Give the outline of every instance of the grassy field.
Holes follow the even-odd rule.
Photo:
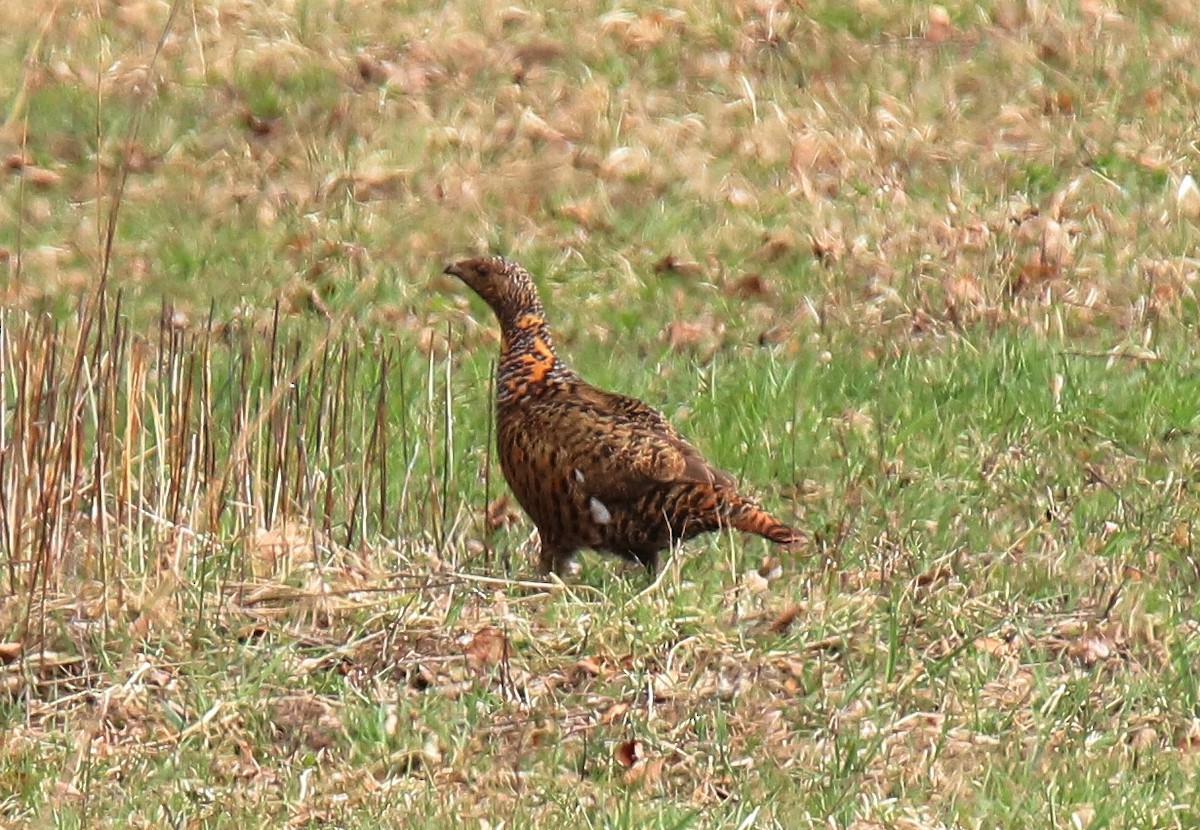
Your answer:
[[[1200,511],[1199,187],[1200,12],[1189,1],[1015,0],[937,5],[871,0],[652,4],[415,2],[39,2],[0,4],[0,158],[0,825],[7,827],[956,828],[1192,828],[1200,825],[1200,566],[1194,536]],[[647,399],[775,513],[812,535],[808,552],[782,555],[757,538],[708,536],[675,552],[657,579],[592,554],[569,584],[539,585],[531,526],[509,500],[489,447],[490,376],[498,339],[489,310],[440,269],[449,259],[482,251],[508,254],[538,277],[562,355],[594,383]]]

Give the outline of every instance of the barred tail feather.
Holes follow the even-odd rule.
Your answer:
[[[792,545],[803,541],[803,536],[799,531],[785,524],[761,509],[747,503],[731,517],[731,525],[736,529],[761,536],[777,544],[784,545]]]

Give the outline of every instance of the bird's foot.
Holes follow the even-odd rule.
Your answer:
[[[539,559],[539,567],[543,576],[556,575],[561,579],[568,579],[576,576],[580,570],[580,566],[573,553],[559,553],[543,549]]]

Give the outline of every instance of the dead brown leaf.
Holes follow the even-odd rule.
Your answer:
[[[603,30],[615,34],[626,49],[634,51],[645,51],[662,43],[670,33],[683,27],[683,13],[676,10],[655,10],[642,15],[631,11],[618,10],[607,13],[599,19]]]
[[[5,156],[3,163],[3,168],[8,171],[19,172],[25,167],[33,164],[32,156],[25,152],[15,152]]]
[[[448,353],[449,345],[446,338],[446,333],[439,328],[431,326],[421,326],[417,332],[417,347],[422,354],[427,356],[433,354],[438,357],[444,356]]]
[[[1115,645],[1109,637],[1102,632],[1093,630],[1087,632],[1070,643],[1067,648],[1067,654],[1087,666],[1091,666],[1099,662],[1106,660],[1114,654],[1116,649]]]
[[[973,644],[976,649],[992,656],[1001,657],[1005,657],[1010,656],[1013,652],[1012,645],[1003,639],[987,636],[974,639]]]
[[[327,199],[336,198],[347,192],[355,201],[364,202],[397,199],[408,191],[412,172],[405,169],[373,167],[331,177],[324,182],[319,189],[319,198]]]
[[[840,228],[819,228],[810,236],[810,248],[813,255],[819,260],[821,264],[828,267],[838,262],[845,252],[846,246]]]
[[[956,306],[963,306],[972,307],[984,303],[985,297],[977,277],[972,274],[957,274],[946,278],[945,287],[947,294],[948,302]]]
[[[280,123],[280,119],[276,118],[268,118],[260,116],[248,109],[243,109],[240,115],[242,124],[252,133],[256,136],[261,137],[266,137],[275,132]]]
[[[601,675],[602,671],[601,661],[596,656],[588,656],[577,661],[573,667],[576,672],[592,677],[597,677]]]
[[[394,752],[378,764],[375,769],[375,777],[380,780],[400,776],[408,776],[436,766],[442,762],[442,751],[436,740],[431,737],[426,739],[423,745],[420,749],[401,750]]]
[[[317,751],[331,747],[344,735],[344,728],[336,711],[331,704],[316,696],[305,694],[294,694],[276,698],[268,703],[273,728],[295,748],[302,746]]]
[[[284,572],[290,572],[303,565],[310,563],[313,559],[314,555],[312,530],[303,524],[295,521],[288,521],[283,524],[270,529],[260,529],[256,531],[248,547],[253,571],[256,576],[263,577],[278,573],[282,568]]]
[[[600,716],[598,721],[602,724],[612,724],[624,717],[630,711],[631,705],[626,702],[620,701],[610,705]]]
[[[661,780],[666,761],[662,756],[657,756],[651,759],[639,761],[633,767],[628,769],[624,777],[625,784],[654,784]]]
[[[761,299],[770,297],[772,293],[768,282],[761,274],[751,273],[745,275],[726,287],[725,291],[727,295],[740,297],[746,299]]]
[[[767,581],[781,577],[783,573],[782,563],[778,558],[771,556],[764,556],[760,561],[757,573]]]
[[[664,274],[668,273],[691,278],[697,278],[703,275],[703,266],[694,261],[681,259],[673,253],[668,253],[653,264],[653,271],[657,274]]]
[[[916,586],[924,588],[947,582],[953,578],[954,572],[952,568],[948,565],[941,565],[936,567],[928,569],[917,575],[915,582]]]
[[[621,742],[616,745],[614,749],[614,758],[618,764],[627,769],[631,769],[644,759],[645,753],[644,746],[640,740],[633,739]]]
[[[928,8],[925,36],[928,40],[935,43],[945,42],[954,36],[954,29],[948,12],[945,7],[938,5],[933,5]]]
[[[58,184],[61,181],[62,177],[59,173],[45,168],[33,166],[25,166],[22,170],[23,177],[33,186],[39,188],[48,188]]]
[[[512,524],[520,520],[522,514],[516,507],[508,494],[502,494],[486,506],[485,525],[490,532]]]
[[[557,210],[558,214],[571,220],[588,231],[606,230],[611,227],[605,216],[605,209],[593,199],[579,199],[560,206]]]
[[[508,637],[495,626],[485,626],[473,634],[465,645],[464,652],[470,665],[475,669],[488,668],[498,664],[510,655],[510,645]]]
[[[668,324],[663,334],[668,345],[674,352],[690,352],[705,356],[711,356],[721,344],[725,330],[724,324],[710,315],[705,316],[693,321],[676,320]]]
[[[775,634],[784,634],[789,630],[796,619],[804,610],[803,606],[799,604],[794,603],[788,606],[773,619],[767,627],[768,632]]]
[[[1158,732],[1153,728],[1146,725],[1131,732],[1127,739],[1128,743],[1133,750],[1143,751],[1157,748],[1160,744]]]
[[[1043,97],[1043,114],[1047,116],[1064,115],[1072,115],[1075,111],[1074,99],[1069,91],[1060,89],[1053,92],[1046,91]]]
[[[513,53],[515,57],[525,71],[534,66],[549,64],[559,60],[567,54],[567,47],[560,41],[547,38],[537,38],[517,46]]]

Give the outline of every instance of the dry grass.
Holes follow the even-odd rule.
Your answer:
[[[455,2],[429,12],[415,4],[75,2],[0,5],[0,88],[11,90],[0,140],[6,171],[0,223],[0,822],[16,826],[393,826],[419,815],[430,826],[1028,827],[1192,827],[1200,820],[1195,764],[1200,728],[1196,469],[1197,157],[1192,127],[1200,14],[1190,4],[813,2],[550,7]],[[655,400],[706,449],[814,535],[810,559],[777,563],[739,539],[716,538],[677,554],[656,583],[590,561],[578,583],[545,590],[528,581],[529,528],[493,476],[486,446],[492,323],[439,269],[448,257],[489,248],[521,258],[541,279],[565,352],[595,381]]]

